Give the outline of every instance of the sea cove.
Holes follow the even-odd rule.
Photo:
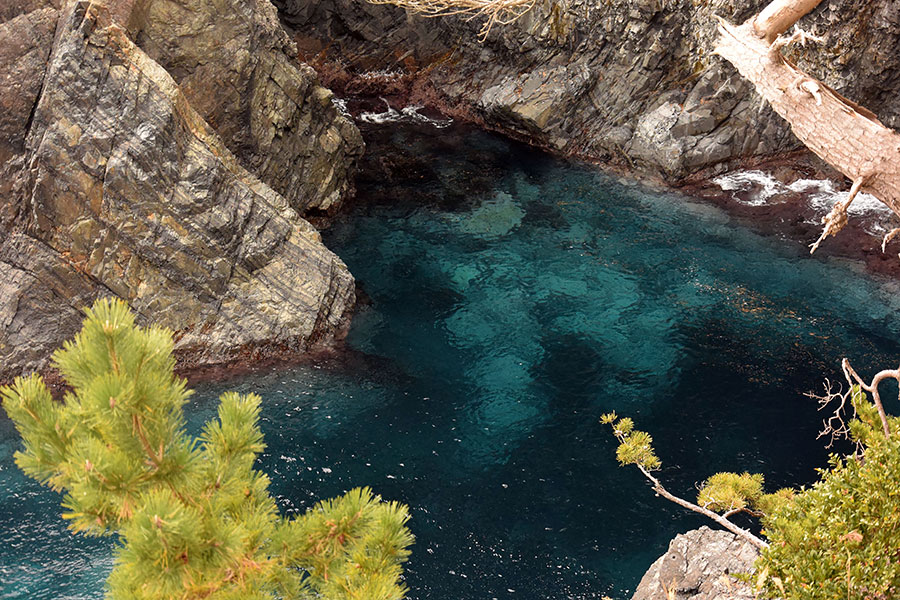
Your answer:
[[[807,255],[803,247],[755,233],[717,209],[615,179],[589,167],[557,160],[502,138],[461,126],[437,129],[427,124],[365,125],[369,153],[358,180],[358,198],[323,235],[328,246],[346,262],[364,292],[344,350],[324,361],[200,386],[188,412],[192,429],[212,415],[217,395],[226,390],[255,391],[264,398],[263,427],[268,448],[259,466],[270,474],[281,508],[289,514],[355,486],[368,485],[384,497],[408,503],[417,540],[405,574],[412,599],[508,598],[626,598],[674,534],[704,523],[654,495],[638,473],[616,466],[614,441],[597,419],[610,409],[631,417],[654,437],[669,487],[688,497],[707,475],[723,470],[763,472],[769,488],[810,483],[828,455],[817,436],[822,416],[804,392],[819,389],[824,376],[839,377],[839,361],[847,352],[862,371],[890,364],[897,351],[897,284],[864,274],[852,264]],[[100,598],[111,563],[110,541],[69,536],[59,515],[59,496],[24,478],[12,461],[20,442],[5,415],[0,421],[0,483],[6,494],[0,513],[0,598]]]

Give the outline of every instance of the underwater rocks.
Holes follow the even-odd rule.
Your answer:
[[[148,2],[71,2],[61,11],[49,60],[43,62],[35,41],[48,39],[50,12],[22,14],[2,25],[34,32],[31,39],[20,35],[12,53],[35,58],[20,63],[0,53],[0,70],[25,65],[23,80],[36,77],[40,86],[23,85],[17,95],[25,135],[1,122],[5,192],[0,200],[0,308],[0,380],[46,366],[49,354],[80,327],[81,309],[100,295],[116,295],[128,301],[144,323],[158,323],[174,330],[178,355],[185,365],[209,364],[300,352],[342,333],[354,300],[354,281],[343,262],[323,245],[319,234],[282,196],[245,168],[217,133],[193,107],[189,97],[165,69],[134,43],[122,23],[146,23]],[[321,108],[326,94],[302,76],[297,84],[285,67],[283,84]],[[341,141],[314,139],[336,163]],[[323,186],[327,194],[306,205],[322,207],[339,188]],[[301,106],[290,109],[298,119],[315,120]],[[336,117],[328,128],[353,127]],[[297,130],[297,138],[315,136],[311,130]]]
[[[682,600],[750,600],[756,597],[751,586],[736,580],[732,575],[752,573],[754,562],[759,553],[750,543],[729,532],[703,527],[678,535],[672,540],[666,553],[653,564],[644,576],[631,600],[668,600],[673,597]]]
[[[737,23],[754,15],[767,1],[736,2],[732,0],[637,0],[538,2],[530,12],[509,26],[495,26],[483,44],[477,39],[481,22],[460,17],[425,19],[388,6],[374,6],[355,0],[275,0],[287,24],[295,28],[300,50],[321,60],[329,78],[351,90],[361,87],[360,80],[389,82],[385,92],[397,92],[399,79],[407,82],[408,101],[435,105],[561,153],[597,159],[663,175],[672,182],[698,170],[751,157],[787,151],[800,146],[785,122],[761,103],[752,86],[722,59],[711,55],[716,33],[716,15]],[[806,29],[824,37],[824,43],[790,49],[791,58],[842,93],[876,112],[887,125],[900,125],[900,56],[894,51],[900,35],[900,21],[894,0],[836,0],[824,3],[802,22]]]

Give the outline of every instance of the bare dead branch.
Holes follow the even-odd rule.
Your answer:
[[[892,241],[900,232],[900,228],[894,228],[885,235],[883,239],[882,246],[882,253],[886,252],[886,245]]]
[[[886,413],[880,397],[879,388],[880,383],[886,379],[895,379],[900,385],[900,368],[893,370],[883,370],[876,374],[870,383],[866,383],[856,372],[850,364],[848,358],[842,359],[842,368],[845,376],[851,384],[855,383],[871,394],[882,424],[883,431],[886,437],[890,437],[890,429]]]
[[[761,511],[755,511],[746,507],[738,508],[732,509],[726,512],[721,515],[726,519],[737,514],[743,513],[748,514],[756,518],[760,518],[764,516],[764,513]]]
[[[711,519],[721,526],[746,540],[758,549],[762,550],[768,547],[767,543],[750,532],[738,526],[723,516],[708,509],[683,499],[668,492],[658,479],[653,476],[650,472],[641,465],[636,465],[638,468],[651,483],[654,491],[658,494],[680,506],[707,517]]]
[[[824,393],[820,395],[810,392],[804,394],[809,398],[816,400],[821,411],[837,400],[838,404],[829,417],[823,420],[823,430],[819,432],[817,439],[830,435],[830,441],[825,448],[831,448],[837,439],[849,439],[849,429],[846,417],[846,407],[852,391],[852,386],[845,390],[842,385],[835,387],[830,380],[826,379],[824,385]]]
[[[479,33],[479,39],[484,42],[494,25],[505,25],[513,22],[520,18],[534,6],[537,0],[368,0],[374,4],[387,4],[401,7],[425,17],[436,17],[456,15],[464,15],[471,19],[483,17],[486,19]]]
[[[753,83],[762,97],[769,102],[775,111],[789,122],[794,133],[809,149],[853,181],[850,198],[838,205],[823,219],[824,229],[821,236],[813,245],[813,252],[827,236],[836,234],[847,222],[846,208],[860,190],[872,194],[891,209],[895,214],[900,215],[900,134],[883,125],[872,112],[843,97],[823,83],[801,71],[781,54],[781,48],[790,43],[814,38],[800,31],[783,38],[777,37],[818,4],[819,0],[775,0],[760,15],[740,26],[734,26],[719,18],[719,37],[715,52],[733,64],[741,74]]]
[[[775,0],[765,7],[752,22],[754,31],[758,37],[764,38],[770,42],[774,41],[779,35],[786,31],[800,19],[811,11],[819,4],[822,0]]]
[[[859,192],[867,177],[860,177],[853,183],[847,199],[841,202],[836,202],[829,213],[823,217],[823,223],[825,226],[822,233],[816,242],[811,247],[810,254],[814,253],[824,239],[830,235],[834,235],[840,231],[848,222],[847,210]]]

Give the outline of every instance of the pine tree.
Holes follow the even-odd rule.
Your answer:
[[[808,488],[795,489],[783,488],[769,495],[763,492],[764,478],[759,474],[719,472],[703,482],[695,503],[670,493],[652,472],[662,468],[648,433],[634,429],[633,420],[608,413],[601,421],[611,426],[620,443],[616,454],[621,465],[635,465],[651,483],[655,492],[685,508],[704,515],[755,545],[761,552],[756,565],[756,591],[766,597],[817,600],[845,599],[886,600],[900,597],[900,426],[900,418],[885,415],[877,389],[878,377],[900,379],[900,370],[880,372],[871,385],[860,381],[845,360],[848,381],[858,381],[846,390],[832,394],[830,386],[822,400],[838,400],[841,404],[827,426],[832,435],[845,436],[856,444],[856,452],[849,456],[831,455],[829,468],[819,470],[820,479]],[[761,519],[763,540],[728,519],[741,512]],[[843,413],[846,406],[852,407],[854,417],[845,423]],[[874,398],[870,402],[864,390],[870,390]]]
[[[191,394],[184,380],[175,376],[172,333],[159,327],[138,328],[125,302],[103,299],[87,310],[83,330],[52,357],[71,390],[57,403],[39,375],[16,379],[12,386],[0,388],[3,406],[22,435],[25,448],[16,454],[16,462],[27,475],[64,494],[64,517],[73,531],[90,535],[118,534],[114,568],[107,582],[109,599],[224,599],[303,598],[394,600],[406,595],[400,572],[413,538],[405,524],[409,518],[406,506],[382,500],[367,488],[355,489],[341,497],[320,503],[303,515],[289,520],[280,516],[268,488],[270,479],[253,465],[265,446],[259,426],[260,397],[226,392],[220,399],[217,418],[207,422],[198,438],[186,434],[183,408]]]

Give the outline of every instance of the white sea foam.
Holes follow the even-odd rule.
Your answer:
[[[729,173],[712,179],[724,191],[732,191],[741,192],[749,190],[758,185],[761,189],[749,200],[743,200],[734,194],[734,198],[749,205],[756,206],[764,205],[772,197],[783,192],[784,186],[770,175],[758,170]]]
[[[810,206],[820,213],[827,213],[836,202],[846,200],[850,191],[838,191],[831,180],[800,179],[789,185],[783,184],[770,174],[757,170],[729,173],[712,179],[724,191],[742,192],[752,190],[756,185],[759,189],[749,198],[741,198],[735,193],[735,200],[754,206],[765,205],[773,196],[791,192],[808,194]],[[871,194],[860,193],[848,209],[849,214],[874,216],[891,214],[891,210]]]
[[[440,129],[448,127],[453,123],[453,119],[448,117],[444,119],[433,119],[421,114],[419,111],[425,107],[419,106],[408,106],[401,110],[402,115],[413,121],[427,124]]]
[[[335,107],[339,114],[347,118],[352,119],[352,116],[348,108],[347,100],[336,97],[332,97],[332,103]]]
[[[358,120],[365,122],[379,124],[401,121],[402,117],[401,114],[390,106],[388,102],[383,98],[380,99],[387,105],[387,110],[383,112],[364,112],[359,115]]]
[[[447,127],[453,123],[453,119],[449,118],[443,119],[433,119],[420,113],[423,108],[422,106],[409,106],[398,111],[391,107],[386,99],[380,98],[386,104],[386,110],[383,112],[364,112],[359,115],[359,120],[370,123],[381,124],[395,122],[413,122],[427,124],[439,129]]]
[[[361,73],[357,76],[361,79],[366,80],[395,80],[400,79],[403,75],[401,71],[382,69],[384,70],[369,71]]]

